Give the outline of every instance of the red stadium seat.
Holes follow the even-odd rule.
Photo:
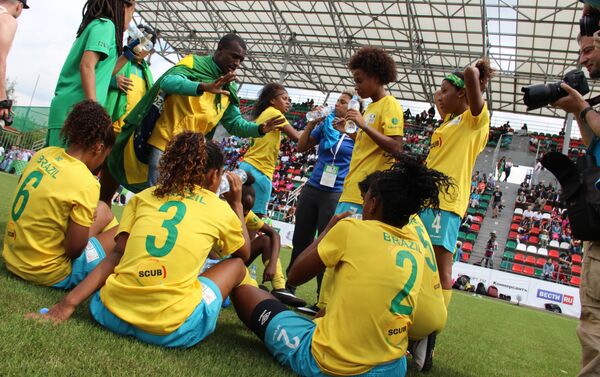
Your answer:
[[[473,248],[473,247],[472,243],[468,242],[465,242],[462,247],[463,251],[465,251],[469,253],[472,252]]]
[[[578,286],[580,285],[580,278],[577,276],[572,276],[570,282],[571,285]]]
[[[463,253],[462,256],[462,262],[463,262],[467,263],[469,260],[470,256],[471,255],[467,253]]]
[[[538,236],[540,233],[540,229],[535,227],[530,229],[529,234],[533,236]]]
[[[523,273],[530,276],[534,276],[535,274],[535,269],[533,267],[529,266],[525,266],[523,269]]]
[[[531,255],[527,255],[525,259],[525,263],[529,265],[534,265],[536,264],[536,260],[535,256]]]
[[[523,271],[523,266],[519,264],[513,264],[511,271],[517,273],[522,273]]]
[[[513,231],[509,232],[509,234],[508,239],[513,240],[517,239],[518,235],[518,233]]]
[[[481,216],[475,216],[472,221],[473,221],[473,223],[481,225],[479,224],[481,224],[483,220]]]
[[[548,255],[550,258],[557,259],[559,258],[559,252],[556,250],[549,250],[548,253]]]
[[[575,264],[581,264],[582,259],[580,254],[572,254],[572,262]]]
[[[477,233],[480,231],[480,225],[475,223],[471,225],[470,230],[471,231]]]
[[[553,212],[552,211],[552,206],[548,205],[546,205],[543,207],[543,211],[549,213]]]
[[[520,226],[518,226],[520,225],[516,223],[512,223],[510,227],[510,230],[513,231],[517,231]]]
[[[528,241],[528,243],[532,245],[536,245],[537,246],[539,242],[539,238],[534,236],[531,236]]]
[[[518,215],[514,215],[512,218],[512,223],[520,223],[522,219],[522,216]]]
[[[571,269],[572,274],[577,275],[579,276],[581,273],[581,266],[575,265],[573,265]]]
[[[515,254],[514,261],[514,262],[519,263],[524,263],[525,261],[525,255],[523,254]]]
[[[536,261],[536,266],[541,267],[543,267],[546,261],[546,259],[544,258],[537,258]]]

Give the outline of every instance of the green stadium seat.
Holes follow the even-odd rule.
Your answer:
[[[536,268],[535,271],[535,276],[539,278],[541,278],[543,273],[543,270],[538,268]]]
[[[503,260],[512,261],[514,258],[514,253],[509,251],[505,251],[503,255]]]
[[[509,250],[510,251],[515,250],[517,243],[514,241],[511,240],[506,243],[505,250]]]
[[[461,231],[461,232],[458,233],[458,239],[461,240],[465,240],[466,238],[466,233]]]
[[[512,268],[512,263],[511,263],[508,261],[503,260],[500,264],[500,268],[501,270],[510,271]]]
[[[475,243],[475,242],[477,238],[477,234],[473,233],[469,233],[468,235],[467,233],[466,240],[470,242]]]

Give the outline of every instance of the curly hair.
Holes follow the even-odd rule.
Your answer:
[[[103,143],[105,147],[109,148],[114,145],[116,137],[113,128],[112,120],[103,107],[97,102],[90,100],[84,100],[74,106],[72,110],[69,114],[61,130],[61,136],[65,145],[75,145],[87,150],[92,148],[99,143]]]
[[[252,115],[254,119],[258,118],[263,111],[267,109],[271,105],[270,101],[278,96],[287,92],[284,86],[280,84],[276,83],[269,83],[262,88],[259,94],[259,96],[256,102],[253,110]]]
[[[156,189],[154,191],[154,195],[159,198],[171,195],[183,196],[194,191],[197,186],[204,186],[206,175],[211,169],[221,169],[224,164],[224,155],[219,146],[211,141],[207,141],[202,133],[186,131],[173,138],[168,144],[166,150],[159,163],[159,176]]]
[[[480,80],[489,80],[494,77],[495,73],[495,71],[491,66],[490,60],[487,58],[483,58],[485,59],[480,59],[476,64],[477,69],[479,70]]]
[[[366,177],[359,185],[362,191],[370,190],[371,194],[382,201],[382,220],[386,223],[401,228],[409,222],[410,217],[425,208],[439,209],[439,194],[448,195],[455,186],[451,178],[438,171],[428,168],[415,157],[408,155],[401,155],[396,162],[390,169],[373,173]]]
[[[395,62],[389,54],[379,47],[366,46],[359,49],[350,59],[348,66],[348,68],[352,71],[359,69],[365,72],[368,76],[377,78],[380,84],[384,85],[397,80],[397,71]]]

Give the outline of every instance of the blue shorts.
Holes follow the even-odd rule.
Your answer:
[[[90,311],[93,317],[99,324],[116,333],[121,335],[134,337],[144,342],[165,347],[171,347],[188,348],[193,346],[201,341],[215,330],[222,303],[222,297],[218,286],[211,280],[200,275],[199,280],[202,286],[202,299],[193,312],[179,328],[173,332],[167,335],[157,335],[148,333],[122,320],[116,316],[105,307],[100,298],[100,293],[98,290],[93,296],[90,303]]]
[[[312,337],[316,327],[313,321],[307,318],[288,310],[276,314],[269,323],[265,331],[264,342],[268,350],[276,359],[279,363],[290,368],[297,374],[310,377],[315,376],[327,376],[320,369],[311,352]],[[376,366],[369,371],[359,375],[365,377],[383,377],[396,376],[401,377],[405,376],[407,366],[406,361],[406,357],[403,357],[388,363]]]
[[[354,215],[359,214],[357,215],[362,215],[363,208],[362,205],[356,204],[357,203],[345,202],[338,202],[334,215],[340,214],[345,212],[348,211],[352,212]]]
[[[254,176],[255,180],[253,187],[255,191],[255,202],[252,211],[257,214],[266,215],[267,213],[267,206],[269,201],[271,197],[272,187],[272,181],[263,173],[250,164],[246,162],[242,162],[239,166],[239,168],[247,172],[249,172]]]
[[[443,210],[435,211],[431,209],[424,209],[419,215],[430,237],[432,244],[436,246],[442,246],[449,252],[453,254],[455,253],[457,240],[461,222],[461,217],[451,212]]]
[[[73,288],[86,278],[91,272],[106,256],[102,246],[96,238],[90,238],[82,254],[76,259],[72,261],[72,269],[71,274],[61,281],[53,285],[53,287],[67,290]]]

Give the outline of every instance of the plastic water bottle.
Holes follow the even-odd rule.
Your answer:
[[[257,269],[255,264],[252,264],[249,269],[251,278],[256,281]]]
[[[139,42],[134,48],[133,46],[133,51],[137,54],[144,52],[150,52],[154,46],[150,38],[147,37],[137,26],[132,20],[128,26],[128,34],[132,41],[139,40]]]
[[[224,174],[221,179],[221,181],[217,193],[219,196],[225,193],[230,191],[230,185],[226,175]],[[241,179],[243,185],[247,180],[247,174],[244,170],[240,169],[236,169],[231,172],[236,175]]]
[[[345,132],[349,134],[357,133],[358,127],[354,121],[348,120],[345,125]],[[356,94],[349,103],[348,106],[348,110],[360,110],[360,105],[359,98]]]
[[[318,119],[326,117],[334,111],[334,107],[332,106],[329,106],[325,107],[319,107],[313,111],[307,112],[306,117],[306,118],[308,122],[312,122],[318,120]]]
[[[47,308],[41,308],[39,311],[40,314],[44,315],[48,313],[49,311],[49,309]]]

